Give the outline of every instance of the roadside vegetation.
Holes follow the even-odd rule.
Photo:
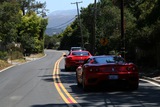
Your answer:
[[[1,70],[7,67],[11,66],[12,65],[7,62],[3,60],[0,60],[0,70]]]
[[[32,54],[28,56],[21,57],[21,54],[20,56],[18,55],[16,54],[18,53],[14,53],[14,54],[11,55],[13,56],[9,56],[13,58],[8,58],[8,60],[1,60],[0,58],[0,70],[1,70],[10,66],[14,64],[19,64],[34,60],[38,58],[40,58],[44,56],[44,53]]]
[[[30,55],[37,54],[44,54],[44,34],[46,27],[48,23],[48,19],[46,18],[45,18],[47,10],[45,8],[46,3],[41,3],[36,1],[36,0],[10,0],[1,0],[0,3],[0,30],[0,58],[1,62],[0,64],[1,68],[6,66],[11,65],[6,63],[9,61],[16,61],[21,62],[25,61],[26,56],[30,57]]]
[[[94,54],[99,55],[108,54],[112,53],[113,54],[125,54],[125,60],[136,63],[143,71],[147,68],[156,69],[160,69],[160,35],[159,37],[160,31],[160,13],[159,9],[160,5],[160,0],[153,0],[155,1],[147,0],[124,0],[124,24],[125,46],[125,51],[122,51],[122,47],[121,28],[121,11],[120,0],[101,0],[97,3],[96,16],[96,29],[95,50]],[[82,32],[84,40],[84,45],[86,49],[92,52],[93,39],[94,31],[94,4],[90,4],[87,8],[82,8],[80,16],[82,24]],[[79,22],[78,18],[59,35],[62,39],[61,40],[59,49],[68,49],[72,46],[82,46],[80,28]],[[102,45],[101,41],[102,39],[106,39],[107,43]]]
[[[143,70],[147,68],[152,69],[160,69],[160,13],[159,9],[160,5],[160,0],[124,0],[124,25],[125,45],[125,49],[126,50],[122,51],[121,25],[121,13],[120,0],[100,0],[97,2],[96,15],[96,24],[94,20],[95,10],[94,4],[90,4],[87,8],[80,8],[81,14],[80,13],[81,25],[81,30],[78,18],[71,24],[61,33],[56,35],[49,36],[45,34],[45,30],[49,19],[45,18],[47,10],[45,8],[45,3],[36,2],[35,0],[1,0],[0,3],[0,53],[0,60],[7,62],[8,60],[24,59],[24,57],[39,53],[44,54],[44,48],[48,49],[69,50],[73,46],[82,46],[81,39],[83,35],[83,43],[84,47],[92,53],[93,38],[94,32],[94,25],[96,25],[95,50],[94,55],[113,54],[125,54],[125,59],[136,64]],[[104,44],[101,42],[104,39],[108,42]]]

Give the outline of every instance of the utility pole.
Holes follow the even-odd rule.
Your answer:
[[[121,42],[122,46],[121,44],[121,50],[123,58],[125,58],[125,41],[124,28],[124,0],[121,0]]]
[[[93,33],[91,47],[91,52],[94,56],[95,52],[95,47],[96,33],[96,23],[97,9],[97,4],[96,0],[94,0],[94,11],[93,24]]]
[[[81,40],[81,45],[83,49],[84,47],[83,38],[82,29],[82,25],[79,13],[79,9],[78,4],[81,3],[82,3],[82,1],[80,2],[75,2],[70,4],[76,4],[77,8],[77,11],[79,23],[80,28]]]

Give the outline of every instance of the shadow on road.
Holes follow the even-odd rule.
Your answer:
[[[38,105],[33,105],[30,107],[68,107],[68,105],[66,104],[42,104],[44,105],[36,104]]]
[[[53,77],[53,75],[44,75],[40,76],[37,77],[39,77],[43,78],[41,79],[47,82],[54,82]]]

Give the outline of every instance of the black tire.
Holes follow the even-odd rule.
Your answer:
[[[80,87],[81,85],[78,80],[77,72],[76,71],[76,76],[77,86]]]
[[[78,80],[77,71],[76,73],[76,77],[77,85],[80,86],[80,84]]]
[[[130,90],[137,90],[139,86],[138,82],[137,84],[131,84],[130,86]]]
[[[77,86],[80,86],[78,87],[82,86],[82,82],[79,81],[82,81],[78,79],[79,77],[78,76],[78,72],[76,70],[76,76]],[[82,74],[80,78],[82,79]]]
[[[85,83],[85,79],[83,75],[82,76],[82,86],[84,91],[87,92],[89,91],[87,90],[89,90],[87,85]]]
[[[65,66],[65,71],[69,71],[71,69],[69,67]]]

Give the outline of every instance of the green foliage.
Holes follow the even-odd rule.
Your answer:
[[[0,26],[1,24],[0,29],[1,29],[0,32],[0,38],[2,41],[3,45],[7,45],[5,44],[10,43],[16,41],[17,37],[17,27],[21,20],[21,17],[19,13],[19,5],[15,3],[11,3],[13,4],[6,2],[2,2],[4,3],[0,4]]]
[[[151,14],[151,13],[155,7],[156,6],[155,3],[157,3],[158,0],[150,1],[152,0],[146,0],[146,1],[139,5],[140,11],[141,13],[139,17],[140,20],[145,20],[146,17]]]
[[[23,15],[30,14],[32,14],[32,12],[36,12],[34,13],[39,14],[43,17],[47,16],[46,15],[47,10],[48,11],[45,7],[46,7],[46,3],[45,2],[43,3],[40,2],[35,0],[16,0],[20,5],[20,7],[22,11]]]
[[[10,57],[11,55],[12,59],[23,58],[23,52],[30,53],[28,54],[35,53],[43,53],[44,47],[44,32],[48,23],[48,19],[43,18],[41,18],[45,16],[45,12],[47,11],[45,8],[45,3],[35,2],[35,0],[28,0],[30,1],[24,0],[18,0],[14,1],[10,0],[2,0],[4,1],[0,1],[0,26],[0,50],[4,50],[5,52],[0,51],[0,59],[5,59],[6,61],[9,55]],[[17,43],[21,45],[21,47],[16,47],[15,44],[17,44]]]
[[[19,40],[23,47],[26,51],[28,53],[36,53],[43,52],[44,40],[44,31],[47,24],[46,21],[47,21],[46,19],[42,19],[42,18],[38,16],[33,12],[32,14],[28,14],[22,17],[22,22],[20,26],[19,27]]]
[[[36,53],[43,52],[44,46],[47,48],[53,48],[57,47],[60,41],[59,49],[70,49],[71,46],[82,46],[79,20],[77,19],[69,26],[65,30],[64,32],[58,35],[50,37],[48,36],[44,36],[44,32],[48,23],[48,19],[44,19],[46,9],[45,8],[45,3],[34,2],[36,0],[18,0],[15,2],[6,0],[9,2],[0,2],[0,40],[2,45],[6,47],[8,43],[16,42],[20,42],[27,53]],[[148,64],[154,66],[160,66],[160,59],[159,55],[160,53],[159,49],[160,45],[160,13],[159,9],[160,5],[160,0],[124,0],[124,21],[125,37],[126,55],[126,59],[131,59],[132,61],[142,65]],[[88,51],[93,43],[92,38],[94,34],[94,26],[96,23],[96,45],[95,43],[96,54],[117,54],[120,52],[122,43],[121,34],[120,0],[101,0],[97,3],[96,18],[96,22],[94,25],[94,4],[90,4],[87,8],[81,8],[81,12],[80,16],[82,24],[82,32],[84,43]],[[108,41],[106,46],[100,44],[100,40],[105,37]],[[150,61],[149,56],[153,56],[154,63],[148,63],[152,61]],[[41,14],[41,17],[36,14]]]
[[[8,53],[4,51],[0,51],[0,59],[3,60],[7,60],[8,58]]]
[[[55,35],[51,36],[45,35],[44,46],[46,49],[57,49],[59,45],[60,39],[58,36],[59,35]]]
[[[130,6],[128,4],[128,10],[130,10],[132,14],[136,17],[136,22],[135,20],[136,27],[132,30],[129,31],[127,35],[129,35],[129,34],[129,33],[134,31],[134,33],[130,33],[135,35],[132,36],[134,37],[130,37],[129,41],[131,41],[130,43],[130,47],[132,46],[133,49],[130,48],[130,53],[134,51],[132,50],[135,49],[135,58],[141,65],[156,66],[160,66],[160,62],[159,57],[160,52],[158,51],[160,39],[159,36],[159,32],[160,28],[159,23],[160,12],[159,11],[160,1],[158,0],[150,1],[152,0],[140,0],[137,2],[134,0],[134,4],[133,2]],[[152,61],[150,61],[150,56],[152,56]],[[130,35],[131,36],[133,35]]]
[[[22,52],[18,51],[13,51],[11,52],[12,51],[9,52],[10,60],[21,59],[25,58],[24,57]]]
[[[86,28],[83,24],[82,22],[81,28],[80,30],[80,26],[79,21],[77,18],[71,25],[67,27],[63,33],[59,35],[62,37],[61,40],[59,49],[65,49],[69,50],[71,48],[69,47],[76,46],[82,46],[82,39],[83,37],[83,41],[84,45],[87,44],[88,40],[88,34],[89,36],[88,32],[88,28],[87,30]],[[81,31],[82,29],[82,37],[81,35]]]
[[[74,42],[70,42],[74,40],[72,39],[71,39],[73,31],[74,31],[72,27],[70,26],[68,26],[63,33],[62,32],[63,38],[61,40],[60,49],[64,49],[69,50],[71,45],[74,45],[72,43]],[[76,40],[76,38],[73,39]],[[76,35],[78,35],[77,33]],[[75,26],[75,28],[76,28],[76,27]],[[76,31],[76,30],[75,29],[75,31]],[[74,35],[74,37],[75,37],[75,36]]]
[[[160,53],[159,49],[160,45],[160,35],[159,37],[160,31],[160,13],[159,9],[160,5],[160,0],[153,0],[155,1],[149,0],[124,0],[124,28],[126,55],[126,60],[129,60],[138,64],[149,65],[155,65],[160,66],[160,59],[159,55]],[[121,36],[121,19],[120,8],[121,10],[120,4],[121,0],[101,0],[97,3],[96,24],[96,45],[95,50],[96,48],[96,54],[108,54],[113,53],[118,54],[120,53],[122,41]],[[82,8],[80,17],[82,22],[83,29],[82,29],[85,39],[85,43],[89,43],[88,44],[86,49],[89,50],[92,43],[93,30],[94,24],[94,4],[90,4],[87,8]],[[71,26],[72,30],[68,31],[68,27],[65,31],[61,36],[62,37],[61,42],[60,48],[65,49],[67,49],[72,46],[79,45],[80,42],[76,41],[81,39],[80,38],[80,34],[78,31],[79,27],[78,26],[78,20],[75,20],[73,24]],[[103,45],[99,43],[102,38],[107,38],[108,42],[106,46],[103,46]],[[154,63],[150,63],[149,56],[153,56],[153,59]]]
[[[70,27],[72,26],[68,26],[63,33],[63,35],[66,35],[71,36],[71,35],[73,31],[74,30]]]

